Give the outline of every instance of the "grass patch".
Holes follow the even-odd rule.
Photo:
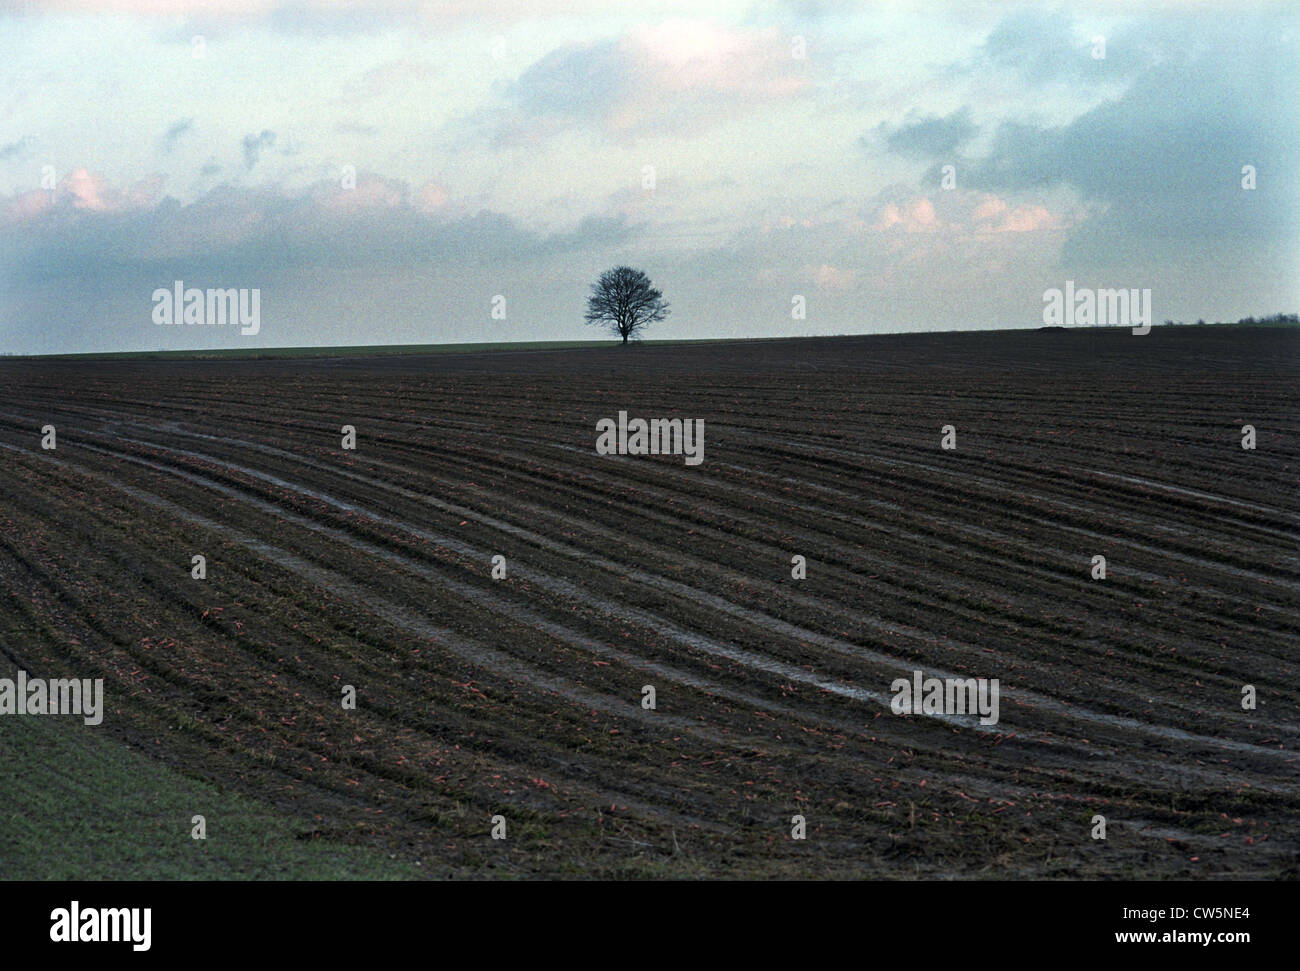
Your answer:
[[[251,799],[187,777],[136,752],[74,716],[0,716],[0,790],[6,794],[0,809],[0,843],[4,848],[4,876],[8,879],[61,880],[268,880],[408,879],[422,876],[420,869],[373,849],[302,837],[315,831],[314,823],[295,819]],[[198,813],[206,818],[207,840],[191,839],[191,818]]]

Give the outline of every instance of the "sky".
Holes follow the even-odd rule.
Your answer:
[[[1055,287],[1149,289],[1154,320],[1222,320],[1300,310],[1300,5],[1244,2],[835,3],[818,0],[575,0],[328,3],[324,0],[0,0],[0,354],[585,339],[600,336],[582,322],[590,286],[603,270],[623,263],[646,270],[673,310],[646,338],[770,337],[1043,326],[1044,293]],[[157,291],[229,287],[259,294],[258,328],[159,324]]]

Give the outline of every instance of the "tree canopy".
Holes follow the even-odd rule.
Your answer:
[[[644,272],[627,266],[619,266],[605,272],[593,286],[585,316],[586,323],[605,327],[620,336],[624,344],[651,323],[665,319],[669,312],[669,304],[662,299],[662,293],[651,285],[651,281]]]

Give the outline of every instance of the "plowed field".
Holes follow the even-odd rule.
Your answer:
[[[921,335],[390,357],[221,360],[0,360],[0,648],[31,676],[105,678],[104,732],[166,764],[319,823],[302,838],[375,846],[436,876],[895,877],[1296,877],[1300,839],[1300,335],[1282,329],[1158,328],[1140,338],[1125,330]],[[1000,679],[1000,721],[892,713],[891,682],[910,673]],[[596,421],[618,415],[705,419],[705,457],[597,455]],[[192,555],[207,557],[207,579],[190,578]],[[341,426],[356,426],[357,449],[341,448]],[[941,426],[955,426],[957,448],[940,448]],[[1257,448],[1242,449],[1242,424],[1257,428]],[[807,579],[791,579],[794,555],[807,557]],[[791,839],[793,815],[806,817],[807,839]],[[57,449],[41,449],[44,425],[56,426]],[[496,814],[506,818],[508,839],[491,839]],[[1106,556],[1107,578],[1091,578],[1096,554]],[[1106,840],[1093,839],[1094,815],[1106,817]],[[1242,709],[1244,685],[1255,687],[1257,708]],[[345,685],[356,688],[356,710],[341,705]],[[643,687],[655,687],[656,709],[642,708]]]

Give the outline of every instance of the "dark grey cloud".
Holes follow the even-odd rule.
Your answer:
[[[1064,64],[1087,57],[1087,49],[1075,41],[1072,29],[1072,18],[1061,9],[1027,8],[1011,12],[999,22],[985,40],[981,52],[987,62],[1000,67],[1012,69],[1025,76],[1037,79],[1061,75]]]
[[[246,168],[250,170],[256,165],[263,150],[274,145],[276,138],[276,133],[265,129],[256,135],[250,134],[244,137],[242,143]]]
[[[577,121],[588,122],[600,120],[608,111],[611,104],[621,101],[633,91],[634,79],[631,67],[619,43],[613,40],[584,46],[568,46],[551,52],[525,70],[521,76],[504,89],[503,98],[515,117],[544,134]]]
[[[151,293],[180,279],[191,286],[261,288],[264,327],[259,339],[270,346],[539,338],[554,336],[566,321],[576,329],[558,335],[580,337],[582,302],[588,283],[606,266],[630,259],[641,230],[620,217],[584,219],[573,231],[534,233],[504,214],[486,211],[450,219],[420,210],[419,194],[400,182],[361,173],[354,191],[329,181],[291,198],[276,190],[221,186],[187,206],[169,197],[156,205],[105,212],[77,207],[69,197],[33,217],[27,214],[21,198],[0,199],[0,326],[6,349],[26,352],[240,345],[239,333],[157,328],[151,321]],[[490,299],[498,293],[509,298],[509,322],[491,320]]]
[[[1021,119],[1004,121],[996,128],[988,155],[960,162],[958,179],[966,187],[1006,194],[1040,193],[1060,186],[1074,190],[1092,212],[1067,239],[1062,259],[1080,266],[1173,264],[1190,253],[1253,254],[1255,259],[1276,265],[1295,253],[1300,205],[1300,181],[1294,163],[1300,144],[1293,121],[1300,106],[1299,67],[1295,45],[1284,42],[1286,17],[1268,12],[1196,12],[1181,18],[1130,25],[1155,54],[1124,91],[1062,126],[1044,125]],[[1003,32],[1000,51],[1025,53],[1014,41],[1027,39],[1026,23],[1056,20],[1035,14],[1016,21],[1023,29]],[[1258,186],[1253,192],[1242,189],[1242,167],[1255,166]],[[938,163],[924,176],[927,183],[938,179]]]
[[[978,127],[971,121],[969,108],[963,108],[944,117],[932,116],[905,121],[902,125],[894,126],[884,123],[876,129],[876,134],[883,137],[887,147],[898,154],[928,159],[952,157],[961,147],[978,133]],[[869,142],[871,136],[866,136],[862,141]]]
[[[193,118],[187,118],[176,122],[168,128],[163,137],[163,154],[169,154],[175,148],[176,144],[181,137],[193,128]]]
[[[64,276],[197,272],[220,275],[291,271],[299,267],[426,267],[431,264],[508,263],[624,245],[639,232],[622,217],[588,217],[570,232],[543,235],[523,228],[507,215],[487,211],[452,219],[425,212],[411,202],[413,195],[405,183],[362,173],[356,190],[342,190],[335,182],[321,183],[299,196],[287,197],[272,189],[219,186],[188,206],[168,196],[155,206],[111,211],[82,209],[66,198],[36,219],[0,221],[0,278],[15,282]],[[352,205],[366,188],[384,187],[384,203]]]
[[[25,137],[16,141],[0,146],[0,161],[20,160],[26,156],[28,145],[28,139]]]
[[[618,38],[557,48],[528,67],[516,81],[499,86],[498,104],[474,113],[458,126],[474,140],[485,136],[496,147],[541,139],[566,130],[580,129],[620,141],[634,141],[642,135],[692,135],[764,105],[800,97],[811,88],[807,62],[792,59],[787,40],[771,28],[730,29],[708,26],[701,30],[715,32],[715,44],[706,44],[682,60],[671,55],[673,25],[660,25],[631,31]],[[683,73],[691,83],[682,84]]]
[[[989,72],[1009,72],[1025,83],[1032,85],[1123,81],[1159,56],[1147,33],[1147,24],[1124,24],[1109,35],[1089,26],[1062,6],[1052,7],[1025,7],[1008,12],[995,26],[975,54],[956,68],[958,74],[985,74]],[[1098,37],[1104,42],[1099,47],[1094,43]],[[1105,56],[1095,56],[1095,50]]]

